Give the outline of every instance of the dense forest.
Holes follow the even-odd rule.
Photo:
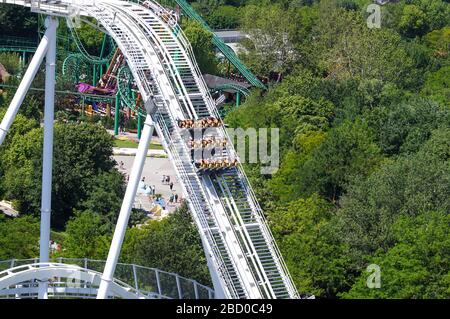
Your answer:
[[[249,36],[242,43],[241,58],[257,76],[266,77],[272,72],[282,74],[282,80],[270,84],[268,91],[254,89],[243,105],[230,111],[224,120],[230,127],[253,128],[280,128],[281,166],[274,175],[261,175],[259,164],[245,167],[298,290],[304,295],[312,294],[320,298],[450,298],[450,292],[450,78],[450,6],[446,0],[403,0],[381,6],[381,28],[368,28],[366,6],[372,2],[363,0],[200,0],[191,3],[214,29],[240,29]],[[124,181],[111,160],[113,140],[96,122],[77,125],[61,122],[56,125],[53,213],[54,238],[63,241],[65,249],[60,255],[71,257],[105,258],[124,190]],[[14,202],[22,217],[11,219],[0,216],[0,259],[34,257],[38,254],[42,128],[42,97],[37,92],[27,98],[4,145],[0,149],[0,197]],[[141,213],[134,211],[121,256],[121,260],[176,272],[210,285],[206,261],[194,226],[185,207],[162,222],[149,222],[143,228],[132,227],[142,220]],[[210,34],[197,23],[183,19],[182,26],[192,45],[202,71],[223,76],[226,66],[215,56]],[[0,6],[0,30],[25,35],[36,25],[36,18],[25,10],[20,12],[26,19],[17,19],[10,8]],[[365,283],[370,273],[365,270],[373,263],[381,268],[381,289],[368,289]],[[0,53],[0,61],[11,75],[19,74],[18,57]],[[93,52],[102,37],[92,37],[93,29],[85,28],[79,32]],[[0,97],[0,119],[13,94],[5,91]],[[11,23],[23,26],[19,32],[11,28]],[[35,85],[44,83],[38,76]]]
[[[362,2],[344,1],[324,1],[301,5],[290,1],[246,6],[239,26],[262,43],[245,45],[249,52],[242,58],[259,74],[274,70],[285,74],[283,82],[273,86],[264,96],[255,92],[243,107],[228,115],[227,122],[233,127],[279,127],[282,158],[280,170],[272,177],[262,177],[256,167],[249,167],[253,181],[289,268],[300,291],[330,298],[448,298],[450,293],[449,251],[450,173],[450,68],[449,64],[450,34],[450,9],[447,3],[440,1],[418,0],[388,4],[382,7],[382,25],[380,29],[368,29]],[[371,264],[380,265],[382,275],[382,289],[368,289],[366,267]]]

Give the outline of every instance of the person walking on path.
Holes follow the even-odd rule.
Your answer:
[[[173,184],[174,186],[173,182],[170,182],[169,186],[171,191],[173,190]]]

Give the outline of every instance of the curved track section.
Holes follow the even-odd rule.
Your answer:
[[[48,293],[50,298],[96,298],[101,274],[106,262],[102,260],[67,258],[59,257],[40,268],[38,262],[38,258],[0,261],[0,298],[36,298],[38,293],[39,279],[48,283]],[[119,263],[114,281],[117,293],[110,293],[110,298],[127,298],[166,299],[214,299],[214,291],[194,280],[182,277],[174,273],[167,272],[157,269],[131,264]],[[129,292],[135,295],[130,297]],[[28,280],[31,276],[32,280]],[[50,274],[50,277],[45,277]]]
[[[73,265],[54,263],[37,263],[16,267],[0,272],[0,296],[6,298],[9,296],[20,296],[27,295],[31,298],[38,295],[38,286],[32,282],[46,281],[51,277],[55,283],[60,283],[62,278],[64,282],[69,282],[68,286],[55,285],[55,287],[49,287],[49,291],[50,295],[55,296],[64,292],[67,296],[87,294],[95,296],[96,292],[101,280],[101,273],[86,269]],[[115,279],[111,284],[110,294],[110,298],[136,299],[154,299],[156,296],[144,295],[126,284]]]
[[[251,84],[262,89],[267,89],[265,85],[244,65],[236,55],[232,49],[219,38],[209,26],[205,20],[197,13],[187,1],[183,0],[171,0],[176,2],[187,16],[195,20],[201,24],[206,30],[212,33],[213,37],[213,42],[214,44],[234,66]]]
[[[13,3],[29,6],[52,15],[65,16],[75,8],[81,15],[95,18],[115,41],[125,57],[146,110],[156,124],[155,127],[172,162],[200,234],[213,281],[216,296],[224,298],[299,298],[294,286],[259,205],[241,166],[223,171],[207,174],[199,172],[192,160],[191,151],[187,146],[185,132],[178,127],[177,120],[211,117],[221,118],[198,67],[190,46],[176,22],[167,18],[163,8],[153,1],[147,1],[142,4],[115,0],[36,1],[0,0],[7,3]],[[215,129],[214,138],[228,140],[227,145],[216,158],[238,158],[224,126]]]
[[[242,94],[246,97],[247,97],[250,95],[250,91],[245,87],[237,84],[229,83],[231,84],[225,84],[214,87],[211,91],[215,92],[225,90],[229,90],[241,93]]]

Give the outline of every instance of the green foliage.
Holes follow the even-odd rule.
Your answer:
[[[443,105],[447,104],[447,108],[450,107],[450,65],[442,68],[435,72],[429,74],[427,77],[424,85],[422,91],[423,94],[431,96],[435,100]]]
[[[1,160],[4,173],[1,183],[2,187],[5,191],[5,198],[16,201],[16,209],[23,213],[37,215],[40,207],[40,178],[39,172],[42,165],[38,162],[42,157],[42,132],[40,128],[36,128],[24,135],[15,135],[11,143],[11,147],[8,148],[1,154],[2,158]]]
[[[366,285],[367,273],[362,273],[360,277],[349,292],[341,296],[345,298],[381,298],[434,299],[439,298],[446,299],[450,297],[449,282],[450,278],[448,252],[450,248],[450,238],[449,234],[450,216],[443,212],[426,212],[415,217],[403,216],[398,219],[393,226],[393,236],[396,242],[395,246],[386,252],[378,254],[369,262],[380,266],[381,274],[381,289],[368,289]]]
[[[239,28],[250,36],[243,41],[242,59],[257,75],[266,76],[275,71],[283,74],[282,83],[270,83],[268,92],[254,90],[243,106],[230,112],[225,120],[231,127],[252,128],[279,128],[281,167],[274,176],[260,176],[260,164],[244,166],[264,210],[293,278],[302,294],[331,298],[448,298],[450,281],[448,270],[450,183],[449,35],[450,5],[443,0],[407,0],[382,6],[382,29],[367,29],[365,7],[371,1],[357,0],[288,1],[284,0],[198,0],[192,4],[214,28]],[[105,258],[124,188],[122,176],[114,169],[110,157],[113,140],[96,125],[67,126],[60,124],[56,126],[53,216],[53,225],[67,233],[60,233],[65,257]],[[185,208],[160,222],[146,222],[146,216],[140,211],[132,212],[121,260],[174,272],[210,284],[205,258],[196,229]],[[0,152],[0,198],[12,199],[23,215],[39,213],[42,140],[42,130],[39,126],[42,94],[34,94],[26,100]],[[0,217],[0,258],[36,257],[38,241],[37,221],[26,216],[11,221]],[[219,72],[211,35],[195,22],[185,20],[185,29],[203,73]],[[3,4],[0,9],[0,29],[7,35],[29,35],[35,31],[35,15]],[[85,24],[78,32],[87,50],[95,56],[100,52],[102,34]],[[373,263],[381,265],[382,289],[366,289],[366,266]],[[15,91],[8,89],[0,96],[0,103],[6,108]],[[43,86],[43,72],[39,72],[33,86]],[[13,75],[8,82],[16,86],[19,79]],[[17,58],[9,56],[12,67],[17,66]],[[57,99],[59,111],[67,105]],[[58,85],[65,89],[68,85],[61,80]],[[130,120],[130,129],[137,125]]]
[[[379,249],[386,250],[395,243],[391,226],[398,216],[403,215],[413,216],[431,211],[450,211],[450,187],[450,146],[449,142],[450,130],[448,128],[434,131],[432,136],[414,156],[406,156],[387,162],[383,165],[366,180],[362,180],[352,185],[340,202],[341,208],[338,212],[334,224],[337,230],[336,236],[353,248],[353,252],[359,262],[363,261],[366,255],[375,253]]]
[[[334,105],[326,99],[320,96],[318,92],[320,90],[321,82],[317,80],[308,73],[301,73],[301,75],[294,77],[288,77],[285,82],[273,89],[264,99],[255,92],[247,99],[245,104],[227,115],[227,123],[232,127],[239,128],[237,127],[246,128],[252,127],[257,128],[267,128],[269,127],[280,128],[280,140],[282,152],[294,145],[299,137],[312,131],[326,130],[334,117]]]
[[[138,228],[132,228],[127,232],[122,255],[124,262],[128,262],[146,266],[158,268],[167,271],[177,273],[188,278],[192,278],[198,280],[201,284],[211,285],[210,278],[206,263],[205,257],[197,230],[190,217],[187,207],[183,207],[162,221],[151,221],[144,225]]]
[[[292,201],[286,207],[282,206],[269,214],[270,221],[281,250],[295,283],[301,294],[313,294],[317,296],[326,297],[334,296],[338,291],[345,291],[346,286],[345,267],[347,263],[346,249],[345,245],[335,245],[328,231],[332,209],[331,205],[317,195],[313,195],[309,198]]]
[[[299,185],[305,194],[311,194],[317,192],[331,201],[336,201],[341,195],[349,183],[358,178],[362,178],[369,175],[381,160],[380,151],[377,145],[373,142],[372,135],[366,123],[358,119],[355,123],[345,122],[341,125],[331,130],[322,144],[316,149],[312,153],[310,157],[305,163],[301,174],[302,183]]]
[[[285,136],[296,136],[300,134],[304,134],[311,131],[320,130],[324,130],[328,128],[331,119],[333,115],[333,105],[328,101],[321,99],[316,102],[314,100],[300,96],[285,96],[287,97],[280,98],[274,106],[276,112],[283,115],[282,121],[284,122],[282,127],[296,129],[292,132],[287,132]],[[289,123],[295,123],[295,125],[289,125]]]
[[[330,17],[324,17],[325,21],[318,24],[319,40],[311,46],[314,51],[310,54],[316,54],[317,50],[322,53],[317,55],[319,67],[323,68],[329,77],[340,79],[354,78],[359,79],[376,79],[385,82],[392,82],[401,86],[410,85],[413,78],[413,62],[405,50],[403,41],[399,35],[388,29],[369,29],[357,12],[339,9],[330,13]],[[327,32],[324,28],[333,23],[337,24],[332,32]]]
[[[447,25],[450,20],[450,6],[445,2],[441,0],[413,0],[412,4],[420,8],[421,11],[425,13],[426,19],[427,29],[431,31],[434,30],[439,29]]]
[[[438,30],[435,30],[427,34],[424,38],[425,43],[431,48],[435,50],[435,55],[444,57],[448,57],[449,53],[449,49],[448,43],[450,43],[450,27],[448,26]]]
[[[27,118],[20,114],[18,114],[15,119],[4,142],[0,148],[0,154],[4,153],[15,138],[17,136],[23,136],[31,130],[36,128],[40,125],[36,120]],[[0,176],[4,176],[5,169],[6,169],[4,160],[0,160]],[[4,183],[0,181],[0,198],[3,198],[4,194],[5,194]],[[6,111],[0,108],[0,118],[4,118],[3,117]],[[0,155],[0,159],[3,157]]]
[[[0,53],[0,64],[4,66],[7,72],[12,75],[17,75],[21,69],[21,64],[19,54],[15,53]]]
[[[25,116],[27,119],[31,120],[33,119],[39,122],[41,119],[41,115],[43,107],[44,101],[44,96],[42,92],[29,91],[25,97],[19,110],[18,114]],[[0,115],[3,115],[2,108],[7,108],[10,104],[16,92],[16,87],[5,89],[4,94],[0,98]],[[10,77],[8,81],[8,85],[13,86],[18,86],[20,82],[17,77]],[[38,72],[32,86],[37,86],[41,85],[39,81],[40,81],[40,75]],[[55,100],[58,101],[58,99]]]
[[[86,181],[91,184],[87,186],[89,194],[85,200],[80,203],[81,208],[88,211],[93,212],[101,216],[104,228],[112,232],[117,220],[118,214],[120,210],[122,199],[125,193],[125,183],[123,175],[115,170],[102,172],[94,179],[90,181]]]
[[[294,200],[300,197],[303,193],[301,186],[303,183],[303,178],[304,165],[310,158],[312,151],[319,147],[323,142],[326,136],[324,132],[309,132],[309,133],[297,136],[295,141],[296,147],[288,151],[284,157],[280,169],[267,184],[272,195],[275,198],[281,202],[286,202]]]
[[[426,16],[424,12],[418,7],[414,5],[407,5],[404,6],[402,15],[398,25],[401,32],[405,35],[411,37],[422,34],[427,30],[426,21]]]
[[[415,153],[426,140],[431,136],[431,132],[440,127],[445,127],[450,125],[450,110],[432,101],[420,98],[412,98],[412,99],[377,108],[367,115],[368,121],[370,126],[375,133],[375,138],[384,153],[391,155],[402,153]]]
[[[296,26],[293,22],[294,16],[289,12],[284,11],[279,5],[264,6],[248,5],[243,12],[242,21],[242,29],[249,35],[249,39],[242,43],[246,51],[242,56],[244,62],[253,70],[258,74],[267,76],[270,71],[286,72],[288,69],[293,67],[296,56],[296,51],[295,51],[290,37],[295,34]]]
[[[101,48],[104,34],[100,32],[96,29],[86,23],[82,23],[80,27],[76,29],[76,33],[77,33],[84,47],[89,54],[96,56],[100,56]],[[75,46],[74,49],[76,51],[78,50]]]
[[[29,8],[21,7],[14,5],[7,4],[3,4],[0,8],[0,28],[2,31],[2,35],[15,36],[19,36],[30,37],[31,34],[35,38],[37,38],[37,25],[38,17],[36,13],[32,13]]]
[[[87,258],[101,260],[105,260],[108,252],[109,246],[105,245],[105,240],[102,240],[107,234],[104,229],[104,223],[100,214],[89,211],[85,211],[83,212],[76,212],[72,218],[67,223],[66,228],[65,239],[62,244],[63,251],[62,256],[72,258]]]
[[[207,19],[208,24],[214,29],[233,29],[239,26],[240,14],[239,9],[228,5],[223,6],[218,6],[215,10],[211,12]]]
[[[428,32],[439,29],[447,25],[450,18],[450,9],[447,2],[440,0],[410,0],[406,1],[402,1],[393,5],[384,6],[382,11],[383,15],[383,25],[396,30],[405,36],[412,38],[422,36]]]
[[[35,258],[39,253],[39,222],[34,218],[27,216],[11,219],[4,217],[2,213],[0,216],[0,260],[15,259],[20,259]]]
[[[7,136],[4,143],[2,144],[2,148],[5,148],[11,143],[15,136],[21,136],[27,133],[33,129],[39,127],[39,122],[32,118],[23,115],[19,113],[16,116]],[[3,118],[6,112],[6,109],[0,109],[0,118]]]
[[[200,68],[203,73],[215,74],[217,71],[217,61],[215,56],[214,47],[212,41],[213,35],[209,32],[204,29],[198,22],[194,21],[187,21],[183,28],[185,34],[191,44],[192,48],[198,64]]]
[[[400,238],[398,233],[403,226],[411,236],[422,233],[428,224],[436,229],[448,229],[448,219],[430,217],[419,222],[415,218],[433,211],[449,213],[448,129],[450,125],[448,102],[448,4],[439,0],[412,0],[383,6],[382,29],[368,29],[363,12],[368,1],[323,1],[313,4],[306,1],[294,4],[287,1],[249,1],[243,13],[241,28],[251,36],[241,44],[247,51],[241,55],[248,66],[259,75],[266,75],[271,71],[282,71],[286,76],[281,84],[273,85],[267,93],[253,92],[243,106],[227,115],[226,121],[231,127],[254,128],[275,127],[280,129],[281,163],[279,171],[273,177],[260,177],[258,165],[244,165],[256,193],[269,217],[270,223],[294,280],[302,294],[313,293],[319,297],[442,298],[448,297],[448,267],[445,263],[435,267],[431,255],[438,254],[438,260],[444,260],[445,244],[432,252],[417,253],[418,245]],[[372,262],[382,265],[383,278],[391,287],[370,291],[365,286],[365,267]],[[426,242],[431,247],[444,236],[442,232],[433,239],[432,230]],[[415,222],[400,224],[403,217]]]
[[[109,202],[110,209],[116,209],[118,204],[113,201],[118,201],[121,196],[123,179],[115,174],[113,170],[114,164],[110,158],[112,154],[113,139],[105,130],[98,126],[89,124],[74,125],[68,124],[56,124],[55,130],[53,172],[52,225],[58,229],[62,228],[71,215],[73,209],[85,208],[98,209],[100,213],[105,213],[106,208],[99,203],[94,204],[88,197],[97,195],[102,187],[108,189],[101,194],[112,193],[107,196],[113,202]],[[42,129],[36,128],[26,134],[14,136],[10,146],[2,155],[2,166],[4,170],[4,176],[2,183],[6,198],[16,200],[20,213],[35,214],[39,212],[40,204],[42,157]]]

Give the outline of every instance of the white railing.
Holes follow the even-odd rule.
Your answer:
[[[176,169],[181,179],[186,183],[182,183],[185,188],[185,197],[189,198],[189,202],[194,213],[193,215],[194,219],[197,219],[197,225],[202,225],[199,229],[201,235],[204,235],[207,240],[211,250],[212,256],[220,275],[225,282],[230,294],[230,298],[237,298],[238,295],[233,284],[232,285],[231,275],[228,271],[223,260],[223,257],[214,238],[209,222],[205,216],[205,212],[197,197],[197,193],[192,186],[190,179],[193,178],[201,190],[200,181],[197,174],[193,175],[188,173],[185,168],[179,154],[171,137],[171,135],[162,117],[158,124],[158,128],[161,134],[167,138],[162,141],[168,151],[169,156],[175,164]],[[183,143],[181,147],[187,152],[186,145]],[[175,138],[181,141],[181,137],[178,133]],[[174,129],[175,134],[179,132]],[[203,198],[207,197],[202,193]]]
[[[167,272],[157,269],[132,264],[118,263],[114,281],[119,286],[131,293],[136,295],[137,298],[168,299],[214,299],[214,291],[210,288],[201,284],[194,280],[186,278],[174,273]],[[84,282],[77,286],[73,283],[73,279],[77,278],[76,273],[72,276],[64,278],[53,276],[49,283],[49,293],[54,289],[58,292],[55,297],[69,293],[63,288],[70,289],[79,289],[73,290],[72,295],[77,292],[83,294],[88,294],[91,298],[95,298],[102,271],[106,261],[88,259],[72,258],[54,258],[50,263],[44,264],[38,264],[38,258],[34,259],[16,259],[0,261],[0,285],[3,278],[26,271],[31,269],[37,271],[46,267],[49,268],[72,268],[76,270],[98,275],[98,280],[94,280],[90,284]],[[0,297],[10,295],[14,292],[26,294],[31,293],[37,297],[37,291],[38,281],[30,281],[17,283],[13,286],[6,289],[0,290]]]

